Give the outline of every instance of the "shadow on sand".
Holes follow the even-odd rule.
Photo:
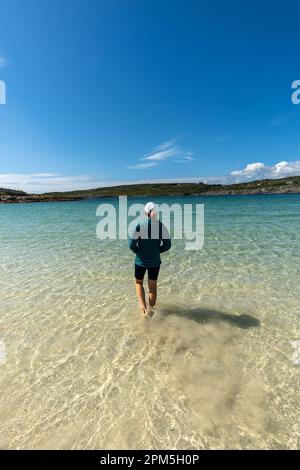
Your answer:
[[[162,316],[174,315],[192,320],[198,323],[209,323],[226,322],[234,326],[244,329],[246,329],[260,326],[260,321],[256,318],[252,316],[247,314],[237,315],[230,314],[218,311],[201,308],[181,308],[177,306],[164,306],[161,310]]]

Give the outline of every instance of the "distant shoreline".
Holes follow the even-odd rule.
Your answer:
[[[300,176],[294,176],[292,177],[277,179],[257,180],[245,183],[229,184],[227,185],[215,184],[208,185],[201,182],[197,183],[168,183],[140,184],[126,185],[85,190],[72,191],[68,192],[57,192],[38,194],[30,194],[20,191],[0,188],[0,203],[7,204],[45,202],[59,202],[74,201],[112,197],[117,197],[123,195],[130,197],[160,197],[167,196],[171,197],[188,196],[204,196],[249,195],[293,194],[300,194]]]

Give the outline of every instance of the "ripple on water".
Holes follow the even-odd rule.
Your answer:
[[[175,241],[171,253],[164,255],[159,284],[159,304],[154,319],[149,322],[140,318],[136,304],[133,282],[132,257],[125,242],[98,242],[95,236],[97,202],[73,203],[1,208],[3,229],[0,234],[0,249],[5,267],[0,274],[0,387],[0,448],[167,448],[174,449],[213,448],[298,448],[300,413],[297,392],[300,386],[295,343],[300,336],[298,267],[300,250],[296,242],[299,231],[299,221],[291,216],[288,223],[280,216],[294,213],[300,202],[300,197],[256,199],[224,198],[206,200],[206,238],[203,251],[195,253],[182,251],[182,242]]]

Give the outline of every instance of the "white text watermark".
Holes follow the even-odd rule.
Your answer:
[[[291,97],[292,103],[295,105],[299,105],[300,103],[300,80],[294,80],[292,84],[292,89],[295,90],[292,94]]]
[[[161,239],[170,238],[177,240],[185,240],[185,250],[200,250],[204,244],[204,204],[187,203],[183,204],[175,203],[171,204],[164,203],[156,205],[157,218],[150,227],[150,238],[148,230],[142,230],[137,234],[141,238]],[[118,208],[114,204],[106,203],[100,204],[97,209],[96,215],[102,219],[97,223],[96,231],[97,237],[101,240],[109,239],[114,240],[118,239],[123,240],[137,236],[136,227],[148,218],[144,211],[144,205],[140,203],[135,203],[128,205],[127,196],[119,196]]]

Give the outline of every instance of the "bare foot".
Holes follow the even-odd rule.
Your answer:
[[[153,307],[149,305],[147,309],[147,314],[148,318],[152,318],[155,312],[154,311]]]
[[[140,311],[143,318],[147,318],[148,316],[146,308],[140,307]]]

